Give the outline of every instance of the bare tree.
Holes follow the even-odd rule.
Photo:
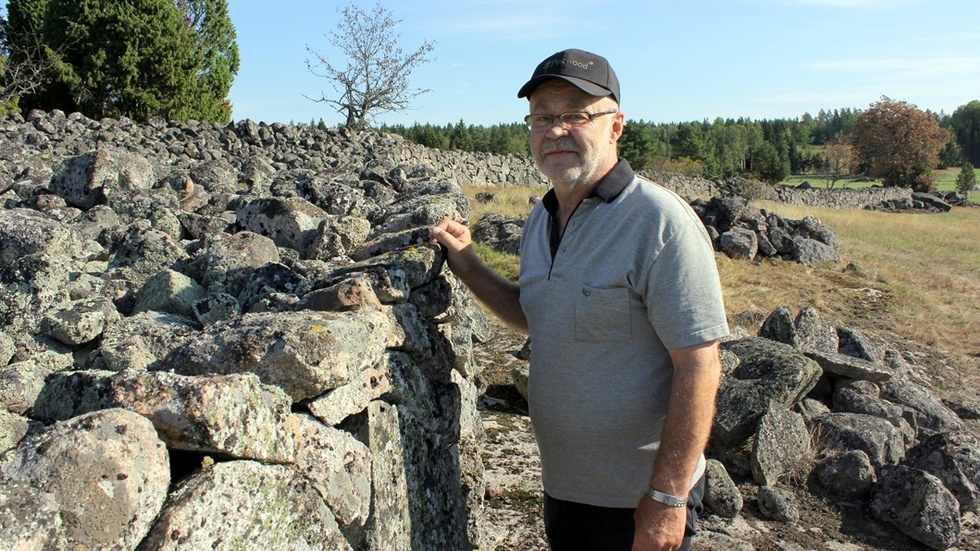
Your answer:
[[[409,87],[409,76],[414,69],[429,61],[427,57],[435,46],[427,40],[411,54],[405,54],[398,44],[399,35],[393,30],[401,20],[393,20],[391,12],[378,3],[369,13],[352,3],[339,11],[340,17],[336,30],[327,35],[331,44],[346,56],[347,66],[343,67],[331,62],[326,55],[307,47],[312,59],[307,59],[307,67],[314,75],[328,79],[340,94],[338,100],[321,93],[320,99],[308,98],[316,101],[334,105],[339,112],[346,116],[346,128],[365,129],[377,114],[407,109],[412,99],[430,90]]]
[[[37,91],[50,76],[55,67],[57,58],[43,43],[38,33],[32,30],[26,34],[26,42],[14,42],[8,39],[8,23],[5,17],[0,16],[0,43],[3,49],[0,59],[0,104],[5,105],[19,97]]]
[[[853,152],[852,147],[848,144],[831,140],[826,142],[826,146],[822,158],[829,182],[827,187],[831,189],[835,187],[836,182],[841,179],[850,174],[853,161]]]

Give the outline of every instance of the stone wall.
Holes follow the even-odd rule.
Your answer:
[[[479,550],[484,479],[473,342],[489,337],[489,321],[444,266],[442,249],[427,242],[428,227],[445,217],[464,219],[469,205],[456,184],[418,161],[398,137],[241,122],[229,125],[88,119],[76,114],[34,112],[0,121],[0,543],[1,548],[62,549],[408,549]]]
[[[908,189],[876,187],[857,189],[827,189],[774,186],[738,178],[717,182],[698,177],[672,173],[643,171],[643,175],[687,198],[707,198],[728,195],[738,195],[801,206],[847,209],[875,208],[883,204],[911,199],[912,191]],[[395,153],[394,158],[401,162],[425,162],[447,178],[451,178],[461,185],[496,187],[519,186],[537,187],[548,185],[547,179],[535,168],[530,158],[512,155],[503,156],[484,153],[471,153],[431,149],[406,142],[403,148]]]

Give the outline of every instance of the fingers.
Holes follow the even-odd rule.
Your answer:
[[[430,240],[434,243],[438,242],[451,251],[456,252],[460,251],[470,244],[471,240],[469,230],[467,227],[450,219],[445,219],[439,223],[430,230]]]

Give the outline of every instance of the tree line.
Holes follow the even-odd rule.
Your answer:
[[[230,121],[233,110],[227,96],[239,66],[239,54],[226,0],[143,0],[134,3],[109,0],[8,0],[6,13],[0,13],[0,114],[35,109],[79,112],[93,119],[126,117],[141,122],[157,116],[172,120]],[[755,120],[745,118],[663,123],[629,120],[619,144],[621,153],[636,169],[673,171],[700,175],[710,179],[749,176],[777,183],[791,174],[822,173],[832,186],[848,175],[859,174],[882,180],[886,185],[931,190],[934,168],[980,164],[980,100],[970,101],[950,114],[925,112],[910,104],[884,97],[865,110],[841,108],[791,119]],[[528,132],[522,123],[506,123],[485,127],[459,121],[451,124],[375,125],[376,114],[406,109],[410,99],[426,91],[411,88],[408,78],[412,70],[427,62],[434,45],[428,41],[407,54],[398,46],[397,21],[380,3],[368,11],[352,3],[338,11],[337,30],[327,36],[348,60],[346,64],[309,47],[308,69],[331,82],[338,95],[309,99],[331,105],[346,118],[345,126],[356,130],[373,129],[402,135],[414,142],[435,148],[520,155],[529,154]]]
[[[639,170],[662,170],[692,174],[715,180],[738,176],[750,176],[771,182],[781,182],[791,174],[825,174],[831,185],[849,175],[859,174],[883,179],[886,184],[925,190],[933,188],[928,174],[934,169],[980,163],[980,100],[974,100],[947,114],[923,111],[906,102],[883,98],[866,109],[844,108],[818,111],[815,117],[808,113],[793,119],[753,120],[745,117],[686,122],[659,123],[641,120],[628,120],[620,142],[620,154]],[[381,125],[378,130],[401,135],[413,142],[433,148],[501,154],[529,155],[528,129],[520,123],[499,124],[488,127],[468,124],[461,120],[453,124]]]

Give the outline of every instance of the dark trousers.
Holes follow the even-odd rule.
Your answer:
[[[634,508],[607,508],[554,499],[545,493],[544,517],[547,540],[552,551],[631,551],[635,529]],[[694,534],[697,515],[703,510],[702,501],[705,482],[703,476],[689,494],[687,505],[687,523],[684,541],[678,551],[689,551]]]

